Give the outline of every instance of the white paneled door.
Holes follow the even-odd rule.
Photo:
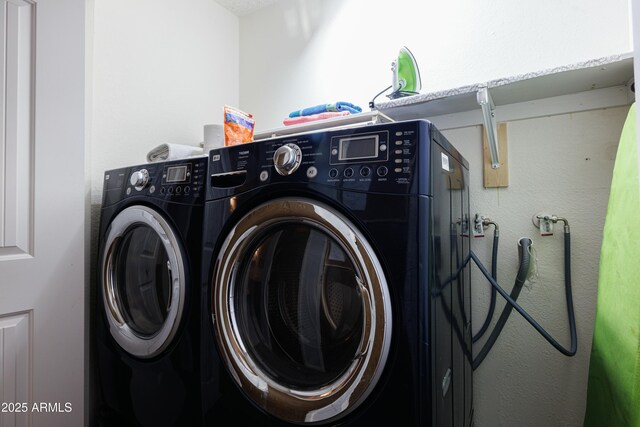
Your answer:
[[[0,0],[0,427],[27,426],[79,426],[84,423],[85,333],[84,311],[85,303],[85,48],[85,0]]]

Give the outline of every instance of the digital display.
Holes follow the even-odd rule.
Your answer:
[[[175,166],[167,168],[166,178],[166,182],[168,183],[181,182],[186,181],[187,175],[187,168],[186,164],[181,166]]]
[[[370,135],[351,138],[344,138],[339,140],[339,160],[348,160],[357,159],[376,158],[378,155],[378,143],[379,139],[378,135]]]

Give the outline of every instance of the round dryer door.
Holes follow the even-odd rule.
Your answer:
[[[221,352],[234,379],[251,400],[272,415],[293,423],[323,423],[341,418],[363,402],[375,386],[385,365],[391,337],[391,312],[388,288],[381,266],[368,242],[349,220],[328,206],[309,199],[284,198],[274,200],[255,208],[236,224],[221,247],[213,277],[212,307],[216,335]]]
[[[115,340],[127,353],[142,358],[151,358],[161,353],[170,343],[178,328],[185,300],[185,273],[182,254],[174,231],[162,216],[154,210],[144,206],[132,206],[122,211],[112,220],[106,233],[102,263],[102,290],[104,306],[111,334]]]

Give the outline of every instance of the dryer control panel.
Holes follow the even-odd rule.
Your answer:
[[[152,197],[172,202],[193,203],[203,202],[205,193],[206,163],[206,157],[144,164],[105,172],[103,192],[103,205],[109,205],[129,197],[140,196]]]
[[[430,144],[435,143],[440,144],[453,156],[462,157],[427,120],[416,120],[304,134],[265,140],[213,150],[209,153],[209,170],[207,196],[209,200],[242,192],[265,185],[284,183],[304,185],[323,185],[351,191],[402,194],[428,194],[430,166]]]

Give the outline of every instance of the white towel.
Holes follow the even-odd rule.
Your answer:
[[[161,144],[148,152],[147,157],[147,162],[157,162],[161,161],[182,159],[194,156],[204,155],[203,149],[195,146],[178,144]]]

